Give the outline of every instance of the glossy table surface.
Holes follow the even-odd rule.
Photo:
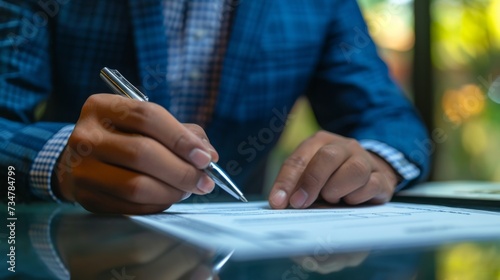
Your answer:
[[[3,217],[8,231],[2,230],[1,243],[2,267],[0,279],[117,279],[212,279],[285,279],[290,280],[313,279],[500,279],[500,236],[491,240],[467,240],[427,247],[413,247],[391,250],[322,254],[274,259],[264,258],[260,260],[244,261],[225,260],[208,250],[195,247],[181,240],[135,222],[124,216],[102,215],[92,214],[78,206],[37,203],[28,205],[16,205],[14,216],[16,220],[8,220],[9,216]],[[486,210],[500,211],[495,206]],[[7,205],[1,203],[0,207],[7,209]],[[8,270],[15,265],[14,272]],[[14,222],[15,227],[8,227]],[[14,244],[14,255],[11,249]]]

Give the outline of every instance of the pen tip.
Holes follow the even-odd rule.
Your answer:
[[[244,202],[248,202],[248,201],[243,195],[242,197],[241,195],[240,200]]]

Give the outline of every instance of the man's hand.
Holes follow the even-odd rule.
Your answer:
[[[307,208],[320,197],[330,203],[338,203],[342,200],[348,204],[358,204],[368,202],[377,204],[387,202],[392,196],[398,180],[396,173],[389,164],[376,155],[363,149],[357,141],[327,132],[321,131],[302,143],[284,163],[272,188],[269,199],[270,205],[274,208],[282,209],[290,205],[294,208]]]
[[[198,126],[181,124],[165,109],[153,103],[130,100],[117,95],[103,94],[90,96],[84,105],[79,119],[65,149],[58,160],[53,178],[53,185],[66,200],[78,202],[89,211],[98,212],[141,214],[161,211],[193,193],[204,194],[211,192],[215,184],[201,169],[207,167],[211,160],[218,161],[218,154],[209,143],[205,132]]]

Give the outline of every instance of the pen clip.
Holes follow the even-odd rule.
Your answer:
[[[132,84],[117,70],[104,67],[100,72],[100,76],[106,83],[115,93],[132,99],[144,101],[148,101],[148,97],[144,94]]]

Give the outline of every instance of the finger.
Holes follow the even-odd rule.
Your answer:
[[[310,138],[299,145],[299,146],[284,162],[273,185],[269,198],[270,206],[277,209],[282,209],[288,207],[289,198],[293,191],[295,190],[297,183],[310,160],[314,155],[316,151],[320,146],[320,144],[315,142],[313,138]]]
[[[205,145],[206,143],[207,148],[213,162],[218,162],[219,160],[219,155],[218,153],[212,145],[207,139],[203,138],[202,140]]]
[[[86,189],[106,193],[111,196],[115,196],[120,199],[133,203],[140,204],[165,205],[166,206],[179,201],[187,194],[183,192],[151,177],[126,169],[101,162],[93,160],[81,164],[88,165],[75,170],[74,178],[76,186],[84,186]]]
[[[150,138],[135,134],[127,134],[107,131],[98,145],[92,145],[86,138],[85,132],[81,130],[75,131],[70,138],[69,144],[76,153],[80,152],[84,153],[76,156],[84,156],[91,154],[102,161],[154,177],[159,180],[182,191],[200,194],[206,194],[212,191],[215,185],[213,181],[203,172],[181,159],[171,151],[167,149],[158,142]]]
[[[311,205],[317,198],[319,194],[331,176],[347,159],[349,155],[347,151],[340,145],[331,144],[321,147],[314,156],[304,171],[298,183],[298,187],[291,196],[290,201],[291,206],[295,208],[305,208]]]
[[[325,186],[321,191],[321,197],[326,201],[330,203],[338,203],[342,197],[366,185],[370,177],[372,170],[370,162],[363,157],[359,156],[354,156],[347,159],[330,178],[325,185]]]
[[[392,195],[392,187],[390,187],[385,177],[382,173],[378,172],[372,173],[368,182],[366,185],[343,197],[343,201],[348,204],[353,205],[364,203],[369,201],[376,204],[380,204],[389,201]]]
[[[219,156],[217,152],[210,142],[207,135],[206,134],[204,129],[200,126],[196,124],[185,123],[184,126],[185,126],[202,140],[209,152],[212,158],[212,161],[216,162],[219,160]]]
[[[270,206],[274,208],[281,209],[286,208],[288,205],[290,196],[297,186],[297,184],[303,172],[316,152],[324,145],[334,140],[340,140],[344,138],[338,137],[330,133],[320,131],[300,144],[296,150],[285,161],[280,170],[270,193],[269,200]],[[302,197],[307,195],[304,191],[300,191]]]
[[[158,105],[153,103],[127,99],[120,96],[108,94],[95,94],[88,98],[82,110],[82,114],[95,112],[101,118],[109,118],[114,126],[118,129],[126,132],[139,134],[148,136],[156,140],[180,157],[189,162],[200,169],[206,168],[212,159],[202,140],[182,124],[164,108]]]

